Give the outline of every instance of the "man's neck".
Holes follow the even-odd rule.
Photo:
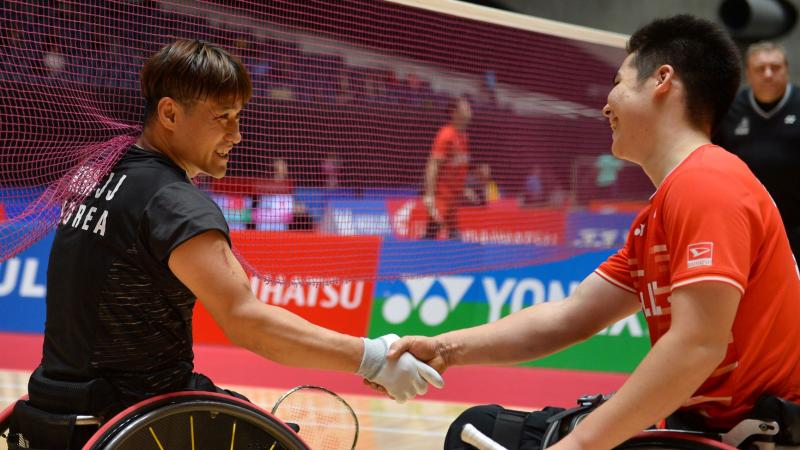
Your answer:
[[[164,139],[157,133],[150,132],[148,128],[145,128],[143,132],[136,141],[136,145],[146,150],[156,152],[162,154],[171,160],[178,166],[187,172],[187,177],[191,177],[189,174],[181,160],[175,155],[167,141]]]
[[[710,138],[707,134],[699,130],[688,129],[686,131],[672,135],[668,140],[663,140],[661,145],[656,144],[650,150],[646,159],[639,163],[656,188],[660,186],[669,173],[673,170],[695,150],[701,146],[710,143]]]
[[[766,112],[769,113],[780,103],[781,99],[780,97],[779,99],[778,99],[774,101],[765,103],[760,101],[756,98],[756,102],[761,109]]]
[[[768,118],[777,113],[788,100],[788,96],[792,93],[792,86],[788,83],[785,90],[778,98],[767,101],[764,99],[759,99],[755,96],[755,92],[751,88],[749,93],[751,105],[759,115]]]

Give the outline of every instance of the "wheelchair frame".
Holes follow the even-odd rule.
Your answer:
[[[297,450],[309,450],[309,448],[291,427],[268,412],[251,403],[229,395],[219,393],[200,391],[181,391],[157,396],[141,401],[117,414],[102,425],[83,446],[82,450],[127,450],[135,447],[126,447],[126,442],[131,442],[143,434],[147,435],[151,434],[156,443],[161,446],[153,429],[159,421],[170,420],[181,414],[202,413],[209,413],[211,417],[226,416],[232,417],[234,422],[233,432],[231,436],[231,448],[251,448],[248,442],[240,442],[238,446],[233,446],[237,420],[249,425],[275,441],[274,449]],[[5,442],[10,426],[10,417],[14,407],[13,403],[0,414],[0,434]],[[78,416],[79,425],[100,425],[98,419],[92,416]],[[186,448],[194,448],[194,428],[187,432],[188,439]],[[220,432],[232,433],[228,428]]]

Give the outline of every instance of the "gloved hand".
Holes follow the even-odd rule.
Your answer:
[[[372,382],[383,386],[386,390],[399,404],[416,396],[427,392],[428,383],[438,388],[444,387],[444,381],[438,372],[409,353],[405,353],[396,360],[387,360],[386,355],[391,344],[400,338],[394,334],[389,334],[376,339],[362,338],[364,342],[364,352],[361,364],[357,373]]]

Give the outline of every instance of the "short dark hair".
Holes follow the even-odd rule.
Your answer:
[[[470,102],[468,98],[464,95],[460,95],[450,99],[447,104],[447,114],[451,117],[463,102],[467,103],[471,107]]]
[[[170,97],[181,103],[186,104],[207,98],[241,100],[243,104],[249,100],[252,94],[251,82],[246,69],[239,60],[220,47],[198,40],[179,40],[163,47],[148,59],[141,70],[141,90],[146,101],[145,122],[154,114],[158,103],[163,97]]]
[[[777,51],[783,55],[785,64],[788,68],[788,60],[787,53],[784,47],[776,42],[768,41],[761,41],[750,45],[746,50],[745,63],[747,65],[749,65],[751,57],[756,53],[766,51]]]
[[[632,35],[627,44],[627,52],[634,55],[632,62],[638,72],[638,78],[640,82],[651,76],[660,65],[667,64],[672,66],[686,87],[686,100],[689,120],[696,125],[710,125],[713,131],[724,117],[738,90],[741,79],[741,59],[738,49],[728,34],[712,22],[688,15],[677,15],[669,18],[658,19],[642,27]]]

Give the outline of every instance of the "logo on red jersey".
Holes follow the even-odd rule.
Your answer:
[[[713,246],[713,242],[700,242],[698,243],[688,245],[687,262],[688,268],[691,268],[701,266],[712,266]]]

